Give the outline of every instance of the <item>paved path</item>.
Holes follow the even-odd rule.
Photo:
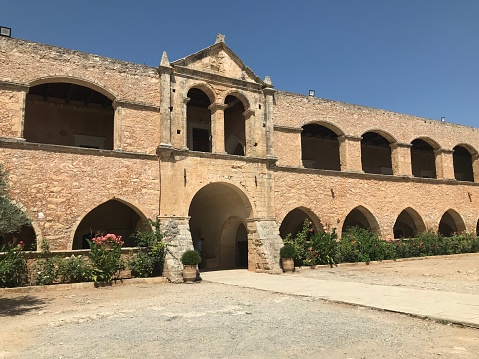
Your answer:
[[[365,284],[361,283],[307,278],[291,274],[274,275],[262,273],[249,272],[245,270],[230,270],[224,271],[202,272],[201,277],[206,281],[264,290],[273,292],[319,298],[334,302],[345,303],[384,310],[408,314],[425,318],[479,328],[479,295],[463,294],[442,291],[424,290],[401,287]]]

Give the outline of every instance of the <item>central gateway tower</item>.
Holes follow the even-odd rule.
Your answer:
[[[268,77],[263,81],[252,72],[224,43],[224,36],[219,34],[215,44],[190,56],[170,63],[164,52],[158,69],[160,77],[160,93],[161,143],[158,148],[160,180],[160,220],[167,233],[168,251],[166,261],[167,276],[173,281],[181,279],[181,267],[179,259],[184,251],[193,248],[193,244],[203,238],[202,255],[203,259],[202,266],[206,269],[246,268],[250,270],[279,271],[279,250],[282,244],[274,214],[273,166],[277,163],[273,153],[272,139],[273,129],[272,117],[274,89]]]

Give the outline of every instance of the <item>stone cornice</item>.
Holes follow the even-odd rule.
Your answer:
[[[288,166],[276,166],[272,169],[276,172],[288,172],[300,174],[320,175],[324,176],[341,177],[359,180],[372,180],[384,182],[409,182],[439,185],[449,185],[479,186],[479,183],[464,181],[458,181],[454,179],[444,179],[424,178],[408,176],[399,176],[367,173],[361,172],[339,171],[316,169]]]
[[[300,133],[303,131],[301,130],[303,129],[294,127],[278,125],[274,125],[273,128],[276,131],[281,132],[296,133]]]
[[[158,112],[160,111],[160,107],[155,105],[145,103],[128,101],[119,99],[115,99],[117,100],[114,100],[113,105],[114,108],[121,107],[133,109],[140,109],[149,111]]]
[[[79,155],[84,155],[108,157],[121,158],[126,158],[148,160],[153,160],[157,161],[158,157],[155,155],[125,151],[109,150],[85,148],[79,147],[48,144],[27,142],[23,139],[9,138],[0,138],[0,148],[9,148],[23,150],[31,150],[61,153],[67,153]]]
[[[269,156],[265,157],[258,157],[244,156],[232,155],[224,153],[215,153],[205,152],[191,151],[187,149],[178,149],[168,146],[164,145],[160,145],[157,149],[157,154],[162,160],[175,162],[183,159],[190,158],[203,158],[215,160],[219,160],[234,161],[246,163],[262,163],[270,165],[275,165],[277,158]]]
[[[179,66],[175,66],[174,75],[182,76],[190,79],[208,81],[209,83],[213,83],[230,87],[234,87],[260,93],[262,92],[262,84],[255,83],[227,77],[220,75],[202,71],[190,69],[183,67]]]
[[[28,92],[29,88],[29,86],[28,85],[24,83],[12,82],[8,81],[4,81],[0,80],[0,88],[5,89]]]

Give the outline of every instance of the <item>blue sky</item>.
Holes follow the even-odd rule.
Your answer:
[[[170,61],[181,58],[213,44],[217,33],[226,34],[226,44],[260,77],[270,76],[276,89],[305,94],[313,88],[318,97],[358,104],[434,119],[444,116],[447,121],[479,128],[479,0],[473,0],[211,0],[128,0],[88,0],[78,1],[56,0],[0,0],[0,25],[11,27],[13,37],[54,45],[153,66],[158,66],[163,50],[167,51]]]

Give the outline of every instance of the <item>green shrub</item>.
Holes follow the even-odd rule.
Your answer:
[[[201,263],[202,258],[201,257],[195,250],[188,250],[184,252],[181,257],[181,263],[184,265],[197,265],[200,263]]]
[[[33,283],[36,285],[50,285],[58,282],[58,278],[59,272],[58,273],[59,264],[58,266],[59,259],[55,257],[49,258],[39,258],[32,267],[33,271]]]
[[[95,242],[95,237],[92,241],[87,239],[91,249],[89,257],[91,261],[91,279],[96,282],[110,282],[124,267],[123,263],[121,260],[121,244],[112,242],[103,244],[98,244],[100,241]]]
[[[58,269],[57,274],[61,283],[76,283],[85,282],[90,280],[92,276],[91,266],[89,261],[85,260],[85,257],[72,255],[71,257],[61,258],[58,262]]]
[[[28,281],[28,273],[26,261],[22,254],[22,244],[17,245],[9,245],[0,247],[1,252],[5,252],[0,257],[0,287],[14,287],[26,285]]]
[[[310,247],[307,253],[307,262],[312,265],[321,264],[326,264],[331,266],[337,264],[339,255],[338,250],[338,245],[337,238],[336,229],[333,229],[332,232],[313,232],[310,238]]]
[[[305,220],[301,231],[297,233],[294,237],[289,233],[284,240],[284,243],[292,245],[295,249],[296,253],[296,257],[294,257],[295,266],[301,266],[306,263],[308,250],[309,246],[309,239],[314,231],[311,227],[311,223],[307,220]]]
[[[139,277],[144,277],[161,276],[163,272],[164,260],[166,249],[166,245],[163,240],[164,234],[160,229],[160,222],[149,219],[148,224],[153,228],[153,232],[149,227],[137,232],[132,236],[136,241],[137,245],[143,248],[137,253],[129,259],[128,265],[132,271],[132,275]]]
[[[379,261],[387,259],[395,259],[396,257],[393,245],[389,242],[384,241],[379,238],[379,236],[366,229],[354,226],[348,229],[343,235],[339,244],[340,253],[339,257],[342,262],[363,262],[368,263],[371,261]]]
[[[288,258],[293,259],[297,257],[297,253],[295,247],[290,243],[285,243],[280,249],[280,257],[283,258]]]

